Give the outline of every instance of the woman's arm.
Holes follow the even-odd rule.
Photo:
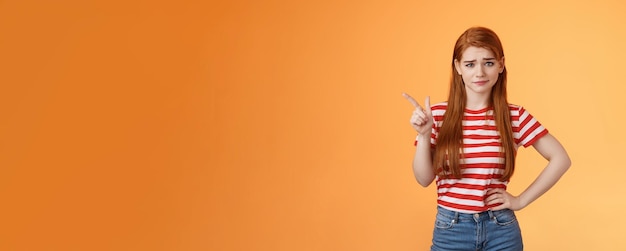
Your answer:
[[[487,192],[488,196],[486,200],[487,205],[502,203],[502,204],[491,209],[492,210],[498,210],[508,208],[512,210],[519,210],[526,207],[550,189],[570,167],[571,161],[566,151],[557,139],[548,133],[536,141],[533,146],[549,163],[531,185],[517,197],[513,196],[503,189],[492,189]]]
[[[413,169],[415,177],[417,181],[421,186],[426,187],[431,184],[435,177],[433,169],[432,155],[431,151],[430,132],[425,134],[420,134],[418,138],[416,150],[413,161]]]
[[[411,126],[415,129],[418,134],[417,145],[413,161],[413,169],[415,177],[419,184],[426,187],[433,182],[435,176],[432,166],[431,142],[431,138],[434,120],[433,119],[430,103],[430,96],[426,97],[425,102],[425,108],[422,108],[416,100],[404,92],[403,95],[415,108],[410,121]]]

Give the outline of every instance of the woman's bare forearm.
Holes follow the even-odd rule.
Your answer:
[[[416,150],[413,161],[413,169],[415,177],[418,182],[421,186],[426,187],[431,184],[435,177],[433,169],[431,146],[430,137],[432,136],[429,134],[419,134],[418,139]]]

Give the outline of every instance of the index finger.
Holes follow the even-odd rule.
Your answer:
[[[416,108],[421,108],[421,107],[417,101],[412,97],[406,93],[402,93],[403,97],[404,97]]]

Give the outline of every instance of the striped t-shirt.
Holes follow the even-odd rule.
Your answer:
[[[463,143],[462,156],[460,160],[461,178],[447,178],[437,176],[438,205],[447,209],[464,213],[476,213],[489,210],[485,203],[487,188],[501,188],[506,189],[508,182],[499,180],[504,172],[504,160],[499,133],[496,128],[492,109],[486,108],[479,110],[465,110],[463,121]],[[527,147],[549,132],[521,106],[509,104],[513,134],[516,151],[519,146]],[[431,106],[434,121],[431,139],[431,148],[436,148],[437,137],[443,121],[443,116],[447,107],[447,101]]]

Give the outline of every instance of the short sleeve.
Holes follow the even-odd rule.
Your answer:
[[[518,107],[517,114],[512,114],[512,121],[514,138],[517,145],[520,146],[528,147],[532,145],[539,139],[545,135],[548,134],[548,130],[538,121],[526,110],[522,107]]]

